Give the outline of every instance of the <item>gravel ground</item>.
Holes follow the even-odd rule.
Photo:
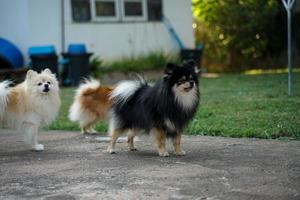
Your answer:
[[[183,136],[183,147],[187,153],[187,156],[178,157],[171,153],[170,157],[158,157],[150,137],[141,135],[136,143],[139,152],[129,152],[123,139],[117,145],[118,153],[111,155],[103,151],[107,148],[107,141],[99,142],[99,135],[84,136],[77,132],[64,132],[56,131],[42,132],[39,139],[45,146],[45,152],[32,152],[22,141],[22,137],[11,131],[0,129],[0,199],[62,199],[66,200],[81,199],[186,199],[213,200],[236,200],[241,199],[246,200],[250,199],[261,200],[300,200],[300,141],[221,138],[217,137]],[[171,152],[172,148],[169,144],[168,148]]]

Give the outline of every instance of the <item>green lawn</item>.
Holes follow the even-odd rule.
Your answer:
[[[201,78],[200,82],[201,100],[198,112],[185,131],[188,134],[240,137],[248,137],[269,138],[288,137],[300,139],[300,73],[293,73],[293,94],[291,98],[287,94],[287,74],[257,75],[222,75],[216,78]],[[74,94],[74,88],[61,88],[62,107],[59,116],[49,129],[72,130],[80,130],[77,124],[69,121],[67,117],[68,110]],[[97,131],[106,131],[107,127],[105,123],[98,123],[96,127]]]

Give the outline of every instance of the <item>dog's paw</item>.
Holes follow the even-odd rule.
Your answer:
[[[138,151],[137,148],[133,147],[128,147],[128,150],[131,151]]]
[[[116,152],[116,150],[109,147],[106,151],[107,152],[111,154],[115,154]]]
[[[36,151],[43,151],[44,149],[44,145],[42,144],[36,144],[38,145],[34,145],[33,150]]]
[[[159,152],[159,156],[164,157],[168,157],[169,155],[169,153],[167,152]]]
[[[97,130],[93,129],[95,128],[90,128],[92,129],[89,129],[88,133],[89,131],[89,134],[97,134],[98,133]]]
[[[178,156],[182,156],[186,155],[186,152],[183,150],[179,151],[174,153]]]

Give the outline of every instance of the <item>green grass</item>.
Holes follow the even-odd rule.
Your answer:
[[[216,78],[201,78],[200,82],[201,102],[197,114],[186,129],[184,133],[191,134],[233,137],[246,137],[269,138],[289,137],[293,138],[300,139],[300,73],[294,73],[293,80],[293,94],[291,98],[287,94],[287,74],[249,75],[222,75]],[[59,117],[50,127],[50,129],[71,130],[79,130],[78,125],[67,120],[67,112],[71,103],[74,92],[72,88],[62,88],[61,93],[63,105]],[[100,131],[106,131],[107,127],[105,123],[99,123],[95,128]]]

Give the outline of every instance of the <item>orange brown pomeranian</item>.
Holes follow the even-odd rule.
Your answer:
[[[108,86],[101,86],[100,82],[91,78],[90,80],[85,80],[79,87],[76,92],[73,103],[70,108],[69,113],[69,119],[72,121],[78,122],[80,126],[82,134],[89,134],[95,132],[92,127],[96,122],[106,120],[110,107],[111,109],[112,101],[110,98],[110,94],[113,88]]]

